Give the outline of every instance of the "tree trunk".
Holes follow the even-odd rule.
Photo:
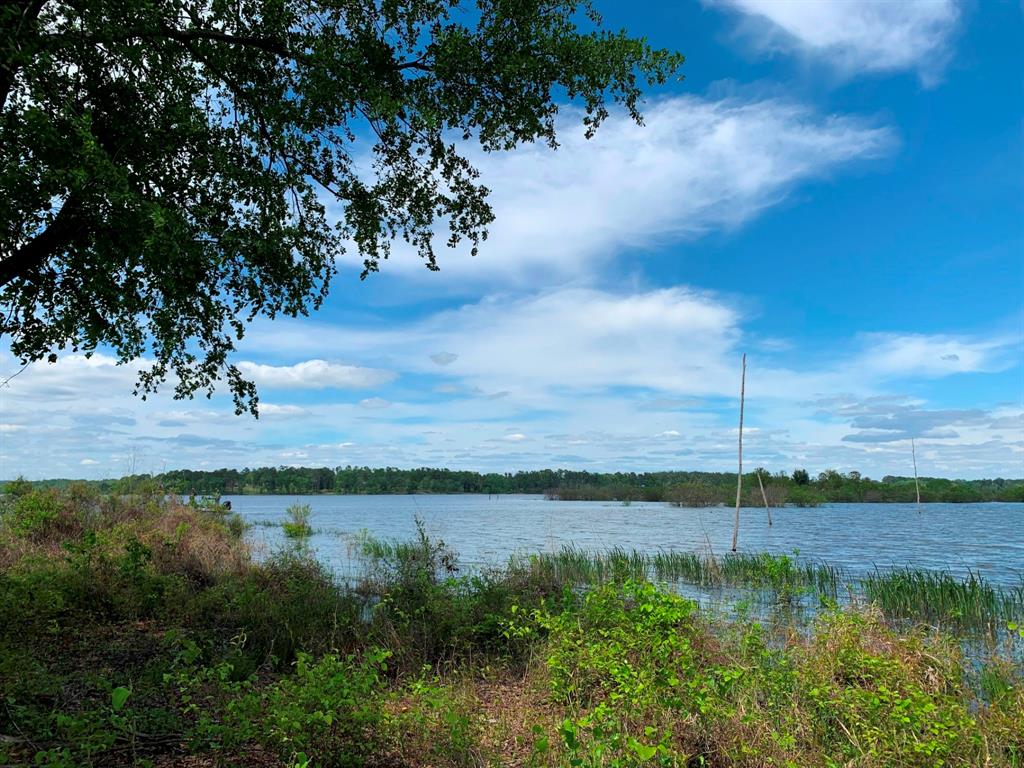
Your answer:
[[[744,414],[745,386],[746,354],[744,353],[742,359],[741,390],[739,425],[738,450],[738,470],[734,528],[732,542],[732,551],[736,553],[737,547],[740,519],[740,512],[742,481],[743,418]]]
[[[773,525],[772,521],[771,510],[765,491],[762,480],[760,471],[758,471],[757,476],[760,489],[764,504],[766,509],[769,528]]]
[[[916,461],[916,451],[915,440],[912,438],[911,442],[912,446],[912,454],[914,473],[916,496],[917,511],[920,515],[921,512],[921,504],[920,491]]]

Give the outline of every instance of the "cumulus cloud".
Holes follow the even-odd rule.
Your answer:
[[[721,378],[733,383],[734,371],[726,369],[721,356],[733,346],[739,333],[739,313],[722,300],[710,294],[682,287],[625,294],[582,288],[570,288],[522,297],[496,297],[438,314],[395,339],[414,348],[432,340],[459,347],[461,383],[482,392],[510,392],[515,396],[540,396],[546,387],[604,388],[610,386],[640,386],[675,391],[717,391]]]
[[[259,412],[260,418],[277,419],[286,419],[306,416],[310,413],[305,409],[295,405],[285,405],[261,402],[259,405]]]
[[[238,367],[243,376],[255,382],[258,386],[276,389],[323,389],[327,388],[356,389],[372,388],[392,381],[396,377],[392,371],[333,363],[320,359],[314,359],[291,365],[268,365],[245,361],[238,363]]]
[[[667,238],[694,238],[712,229],[738,227],[783,198],[795,184],[828,176],[849,163],[890,154],[898,142],[892,129],[855,116],[819,114],[807,106],[784,100],[705,99],[691,95],[653,101],[645,107],[645,125],[640,128],[621,114],[609,119],[594,138],[588,141],[576,127],[580,115],[569,109],[565,114],[560,147],[555,151],[536,143],[508,153],[484,153],[466,149],[492,193],[491,201],[497,218],[478,257],[472,258],[466,250],[448,250],[439,243],[439,263],[449,285],[453,276],[477,280],[497,273],[523,282],[542,275],[548,284],[552,274],[571,276],[592,273],[594,262],[610,258],[625,248],[648,248]],[[435,279],[407,249],[400,247],[382,270]],[[349,258],[361,265],[353,251]]]
[[[902,0],[889,2],[874,0],[843,0],[839,2],[816,2],[805,0],[704,0],[707,4],[730,9],[739,13],[738,34],[760,51],[796,53],[826,61],[842,74],[850,76],[865,72],[916,71],[926,85],[934,82],[949,59],[951,42],[961,15],[959,4],[954,0]]]

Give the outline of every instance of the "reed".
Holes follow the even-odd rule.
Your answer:
[[[593,552],[569,545],[556,552],[513,558],[509,568],[516,570],[528,570],[536,576],[577,585],[589,585],[630,580],[651,579],[660,582],[682,582],[704,587],[740,586],[782,592],[809,591],[835,597],[844,581],[841,570],[823,563],[799,561],[787,555],[757,554],[731,554],[719,559],[703,554],[669,550],[651,554],[617,547],[605,552]]]
[[[510,559],[509,570],[516,572],[527,572],[548,582],[557,582],[580,585],[589,585],[632,580],[644,580],[650,577],[649,556],[642,552],[616,547],[605,552],[593,552],[569,545],[556,552],[535,554],[525,558],[517,556]]]
[[[560,551],[513,558],[508,570],[531,575],[548,582],[584,586],[646,579],[665,584],[686,584],[709,589],[728,587],[744,588],[788,601],[805,594],[835,601],[850,595],[877,605],[890,619],[924,622],[967,631],[1002,632],[1008,623],[1024,621],[1024,578],[1017,587],[1001,587],[990,584],[979,574],[971,572],[962,580],[949,573],[910,568],[874,572],[861,578],[829,563],[766,553],[739,553],[717,558],[706,554],[670,550],[648,553],[618,548],[599,553],[573,546],[563,547]]]
[[[870,601],[876,604],[889,616],[965,628],[1000,630],[1008,623],[1018,621],[1024,616],[1024,578],[1017,587],[1003,588],[992,585],[976,572],[969,572],[965,579],[959,579],[950,573],[908,568],[901,568],[889,571],[878,571],[862,579],[863,594]]]

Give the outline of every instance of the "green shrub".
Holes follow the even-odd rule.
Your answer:
[[[977,723],[970,710],[970,695],[962,686],[963,669],[955,645],[926,645],[922,638],[913,635],[901,638],[884,628],[876,616],[837,612],[822,617],[812,642],[798,653],[801,702],[810,726],[831,760],[841,763],[912,766],[977,765],[983,746]]]
[[[459,576],[458,556],[442,541],[428,536],[421,522],[417,521],[418,535],[412,542],[383,542],[364,536],[358,542],[366,563],[367,575],[358,590],[369,597],[373,606],[369,630],[374,642],[393,651],[395,667],[407,671],[454,662],[481,653],[520,654],[524,649],[521,645],[511,649],[503,632],[503,623],[513,603],[528,606],[538,605],[546,592],[546,585],[532,580],[532,574],[520,572],[513,574],[487,572],[470,576]]]
[[[303,652],[298,655],[294,675],[284,678],[263,694],[261,726],[263,741],[290,761],[300,752],[307,753],[313,764],[325,768],[346,768],[363,765],[367,757],[376,754],[382,747],[380,737],[386,719],[382,706],[385,688],[383,677],[389,652],[371,649],[363,657],[326,655],[317,661]]]
[[[14,499],[19,498],[33,491],[33,484],[20,476],[14,480],[6,482],[2,489],[2,493]]]
[[[296,539],[308,537],[312,534],[312,528],[309,523],[312,515],[312,511],[310,505],[306,504],[293,504],[288,507],[286,511],[290,519],[282,524],[285,535],[290,538]]]
[[[573,708],[558,730],[562,745],[570,765],[634,765],[658,756],[668,765],[685,765],[693,755],[687,751],[685,712],[702,709],[708,683],[702,676],[699,650],[695,644],[698,626],[694,620],[696,603],[659,591],[647,583],[628,582],[622,585],[605,585],[586,595],[579,607],[555,613],[545,610],[534,611],[532,621],[550,636],[545,657],[553,698]],[[524,627],[511,625],[511,633],[524,632]]]
[[[192,739],[198,751],[216,750],[230,753],[258,742],[292,766],[304,759],[321,768],[354,768],[386,747],[388,716],[384,707],[386,689],[384,676],[388,652],[371,649],[362,655],[340,656],[328,653],[317,660],[304,652],[297,655],[294,672],[260,688],[254,676],[242,677],[229,661],[209,667],[185,666],[167,679],[176,687],[179,705],[194,719]]]
[[[789,489],[787,500],[788,504],[799,507],[816,507],[828,501],[824,493],[810,486],[804,485],[795,485]]]
[[[5,515],[7,524],[16,535],[32,538],[41,538],[53,528],[61,518],[62,504],[59,495],[54,491],[30,491],[17,496],[12,507]]]
[[[220,627],[224,633],[241,639],[240,648],[251,670],[271,660],[280,667],[292,664],[299,650],[317,654],[353,647],[358,636],[362,603],[358,597],[335,582],[331,574],[321,563],[303,553],[283,552],[258,565],[253,565],[246,574],[225,580],[197,596],[191,607],[192,615],[185,621],[194,627]]]

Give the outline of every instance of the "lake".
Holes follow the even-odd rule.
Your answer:
[[[513,554],[557,550],[568,543],[585,549],[606,550],[616,546],[650,552],[665,550],[706,551],[708,541],[715,555],[727,554],[732,540],[733,508],[680,509],[661,503],[562,502],[531,495],[412,495],[344,496],[317,495],[311,496],[223,496],[246,521],[257,525],[249,533],[258,551],[269,552],[286,544],[280,527],[262,527],[286,519],[285,509],[293,503],[309,504],[313,511],[312,524],[317,532],[308,540],[318,557],[339,574],[350,573],[349,538],[363,530],[383,539],[408,539],[415,534],[417,517],[423,521],[429,534],[443,539],[458,552],[462,566],[500,566]],[[1018,585],[1024,577],[1024,503],[984,503],[976,504],[925,504],[919,514],[914,504],[838,504],[809,508],[772,509],[774,526],[768,527],[764,508],[742,508],[739,548],[747,552],[798,553],[803,558],[823,560],[857,575],[878,567],[909,566],[948,571],[961,575],[973,569],[995,584]]]

